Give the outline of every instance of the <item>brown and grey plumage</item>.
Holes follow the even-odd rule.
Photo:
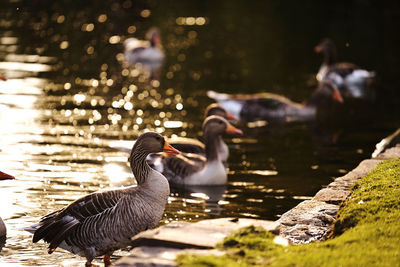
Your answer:
[[[304,121],[312,120],[316,119],[317,111],[329,110],[329,107],[334,101],[343,102],[341,95],[337,87],[331,81],[322,81],[305,103],[297,103],[292,101],[284,96],[266,92],[254,94],[230,94],[220,93],[208,90],[207,95],[217,101],[228,111],[238,117],[243,121],[250,122],[248,121],[266,120],[269,122],[281,122]]]
[[[86,266],[91,266],[91,262],[95,257],[104,255],[104,263],[108,266],[113,251],[128,246],[131,237],[142,231],[156,227],[163,214],[169,193],[169,185],[167,179],[160,173],[150,168],[146,162],[146,158],[148,154],[162,151],[169,155],[180,153],[170,146],[160,134],[149,132],[141,135],[133,147],[129,159],[132,171],[137,181],[137,186],[132,186],[120,189],[93,193],[76,200],[66,207],[44,216],[40,222],[26,229],[34,234],[32,242],[37,242],[42,239],[49,244],[49,254],[59,247],[81,256],[86,257],[87,261]]]
[[[171,184],[180,185],[219,185],[226,184],[227,178],[226,168],[220,158],[218,150],[220,140],[223,133],[236,134],[242,134],[242,131],[234,127],[225,118],[214,115],[206,118],[203,124],[203,135],[205,143],[205,157],[195,154],[187,153],[183,153],[174,157],[162,158],[154,162],[154,167],[165,175]]]

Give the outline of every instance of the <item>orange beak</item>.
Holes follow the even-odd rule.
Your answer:
[[[159,44],[161,40],[159,35],[158,34],[154,36],[153,37],[153,41],[157,46]]]
[[[226,112],[226,119],[233,121],[238,121],[238,118],[236,117],[232,114],[228,112]]]
[[[332,95],[333,99],[337,100],[338,102],[343,103],[343,99],[339,91],[338,90],[334,90],[333,94]]]
[[[232,125],[230,124],[228,124],[225,132],[229,134],[234,134],[243,135],[243,134],[242,130],[238,129]]]
[[[0,171],[0,180],[13,179],[15,179],[15,177]]]
[[[319,45],[318,45],[314,47],[314,51],[317,53],[320,53],[322,51],[322,47]]]
[[[174,148],[168,143],[165,141],[163,149],[163,152],[168,156],[180,154],[181,152]]]

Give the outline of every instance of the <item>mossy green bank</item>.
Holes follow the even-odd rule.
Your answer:
[[[179,256],[177,260],[180,266],[325,266],[399,266],[400,260],[400,159],[393,159],[381,163],[366,176],[354,185],[352,195],[341,205],[331,238],[326,241],[301,245],[284,247],[273,243],[274,235],[260,228],[249,227],[240,230],[225,239],[218,247],[227,253],[223,256],[201,256],[186,254]]]

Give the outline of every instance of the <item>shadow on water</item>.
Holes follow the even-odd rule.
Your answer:
[[[13,174],[17,180],[1,182],[0,193],[2,206],[1,215],[8,227],[8,239],[1,252],[0,262],[2,266],[74,266],[83,260],[61,250],[47,256],[45,243],[32,244],[31,235],[20,228],[38,221],[41,216],[66,205],[78,197],[101,189],[131,185],[134,180],[127,164],[128,154],[110,145],[119,140],[133,140],[147,128],[165,135],[194,137],[200,134],[204,108],[212,102],[206,95],[207,90],[232,93],[253,93],[267,91],[284,95],[298,102],[304,101],[316,87],[315,76],[322,59],[312,51],[321,38],[328,36],[336,41],[340,59],[351,61],[377,73],[375,102],[348,101],[329,118],[319,118],[315,123],[279,125],[260,122],[238,125],[244,132],[243,137],[225,138],[230,149],[228,185],[220,187],[194,187],[183,190],[172,189],[162,223],[178,220],[193,221],[224,216],[275,219],[301,201],[309,199],[324,185],[355,167],[360,160],[370,157],[376,142],[399,127],[400,85],[398,78],[400,9],[398,2],[348,1],[331,5],[318,1],[274,1],[247,3],[240,1],[83,1],[21,1],[5,2],[0,9],[0,74],[9,79],[0,83],[0,169]],[[150,75],[126,64],[123,54],[123,41],[131,36],[144,40],[147,30],[154,26],[160,29],[163,48],[166,57],[154,81],[149,80]]]

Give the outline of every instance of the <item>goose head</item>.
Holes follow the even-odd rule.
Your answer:
[[[224,118],[220,116],[215,115],[211,115],[204,120],[203,127],[203,134],[205,143],[206,157],[208,161],[218,160],[218,148],[221,144],[221,138],[222,134],[226,133],[231,134],[237,134],[241,135],[244,133],[239,129],[238,129],[233,126]]]
[[[205,113],[205,117],[208,117],[212,115],[217,115],[233,121],[238,121],[238,118],[232,114],[226,111],[222,106],[217,103],[212,103],[214,104],[210,104],[206,109]]]
[[[16,178],[10,175],[0,171],[0,180],[14,179]]]
[[[158,29],[156,28],[152,28],[146,33],[146,37],[150,42],[151,46],[154,47],[158,46],[161,42],[160,34]]]
[[[131,162],[133,154],[138,153],[144,156],[144,157],[151,153],[165,152],[164,153],[169,156],[179,154],[180,152],[174,148],[167,142],[165,140],[160,134],[153,132],[146,132],[139,136],[132,149],[130,160]]]
[[[307,102],[308,107],[309,106],[321,106],[325,104],[331,103],[337,101],[335,102],[343,103],[343,99],[341,94],[337,86],[333,83],[329,81],[322,81],[314,92],[313,94]]]
[[[233,134],[237,134],[241,135],[244,133],[239,129],[238,129],[232,125],[224,118],[220,116],[216,115],[211,115],[204,120],[203,127],[203,131],[205,136],[219,136],[223,134],[224,133]]]
[[[332,40],[328,38],[324,38],[316,47],[315,45],[314,51],[317,53],[321,53],[324,55],[325,59],[325,64],[330,65],[334,64],[336,60],[337,50],[336,52],[336,47]]]

